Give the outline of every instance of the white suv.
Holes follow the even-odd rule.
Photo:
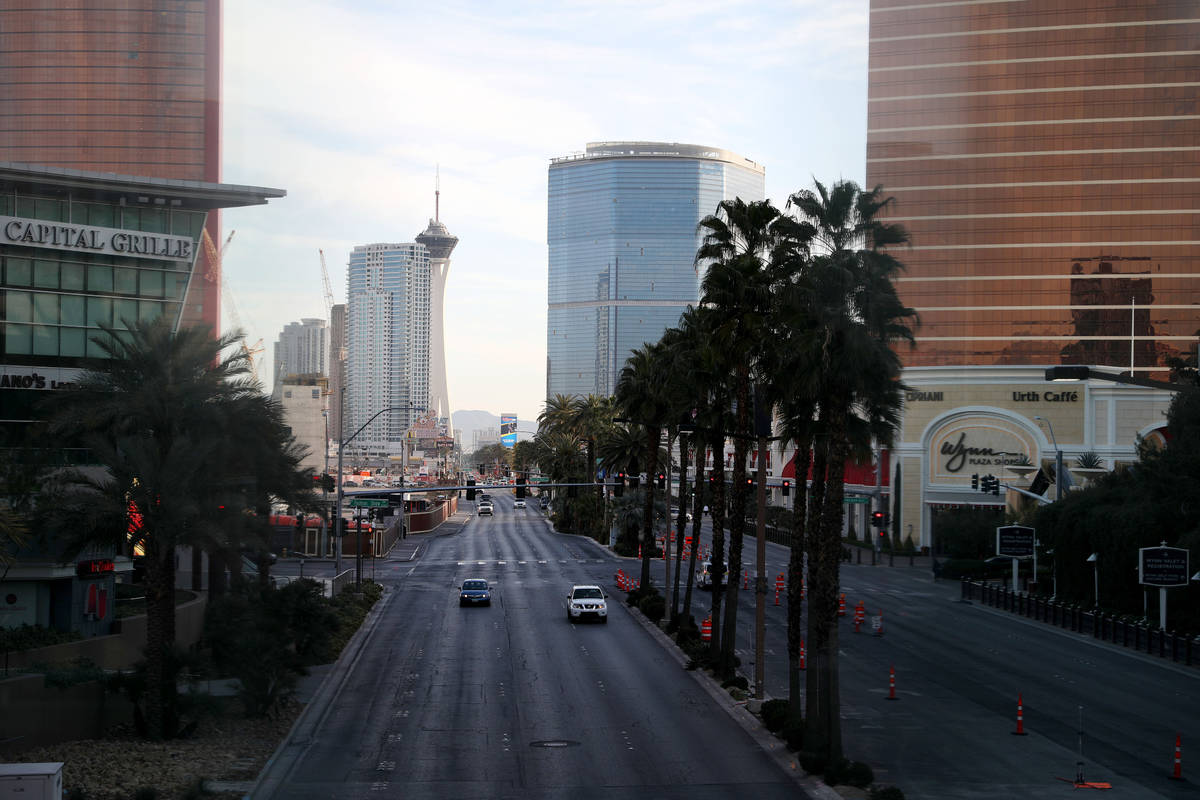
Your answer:
[[[607,608],[606,597],[602,589],[596,585],[574,585],[567,597],[567,617],[569,621],[581,620],[587,617],[594,617],[602,623],[607,623]]]

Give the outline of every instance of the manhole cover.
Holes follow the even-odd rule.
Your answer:
[[[545,740],[543,741],[535,741],[530,743],[530,747],[553,748],[562,748],[579,746],[580,742],[568,740]]]

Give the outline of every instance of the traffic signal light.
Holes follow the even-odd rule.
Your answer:
[[[518,477],[516,480],[516,497],[523,500],[526,496],[526,477]]]
[[[296,527],[298,532],[303,533],[305,529],[305,517],[302,511],[296,515]]]
[[[886,525],[886,512],[882,511],[875,511],[871,514],[872,518],[871,523],[873,527],[880,528],[884,528]]]
[[[332,492],[335,491],[336,487],[335,481],[333,475],[327,473],[322,476],[323,489],[328,492]]]
[[[614,497],[622,497],[624,489],[626,474],[622,471],[617,472],[617,480],[614,489]]]
[[[998,496],[999,492],[999,487],[1000,481],[998,477],[989,474],[981,477],[981,489],[984,494],[992,494]]]
[[[346,530],[346,522],[345,518],[339,517],[335,521],[335,536],[340,537],[344,537]]]
[[[657,475],[657,488],[662,489],[666,489],[666,478],[665,473],[659,472]]]
[[[786,479],[782,481],[781,493],[784,498],[790,496],[791,482]]]
[[[476,485],[476,481],[473,479],[467,479],[467,499],[472,501],[475,500],[476,495],[476,491],[473,487]]]
[[[980,477],[977,473],[971,475],[971,487],[973,491],[978,491],[980,486],[979,477]]]
[[[482,478],[483,474],[484,476],[485,469],[485,465],[483,464],[478,464],[478,471]]]
[[[569,485],[567,488],[567,496],[571,498],[577,497],[578,491],[577,493],[578,487],[574,485]]]

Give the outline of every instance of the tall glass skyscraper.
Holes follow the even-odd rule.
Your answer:
[[[354,441],[354,446],[375,453],[402,453],[407,430],[428,405],[430,368],[430,256],[425,246],[418,243],[381,243],[354,247],[348,263],[347,346],[344,427],[349,436],[383,408],[406,409],[381,415]]]
[[[725,150],[695,145],[651,142],[588,143],[586,153],[553,159],[549,168],[548,236],[549,254],[547,344],[547,395],[611,394],[622,366],[632,349],[658,340],[666,329],[675,325],[688,305],[698,302],[702,276],[693,263],[698,244],[697,223],[715,210],[721,200],[738,196],[747,201],[763,200],[765,169],[751,160]]]

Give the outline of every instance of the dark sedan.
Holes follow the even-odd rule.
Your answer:
[[[469,579],[464,581],[460,589],[460,607],[470,605],[490,605],[491,600],[490,587],[488,581],[484,579]]]

